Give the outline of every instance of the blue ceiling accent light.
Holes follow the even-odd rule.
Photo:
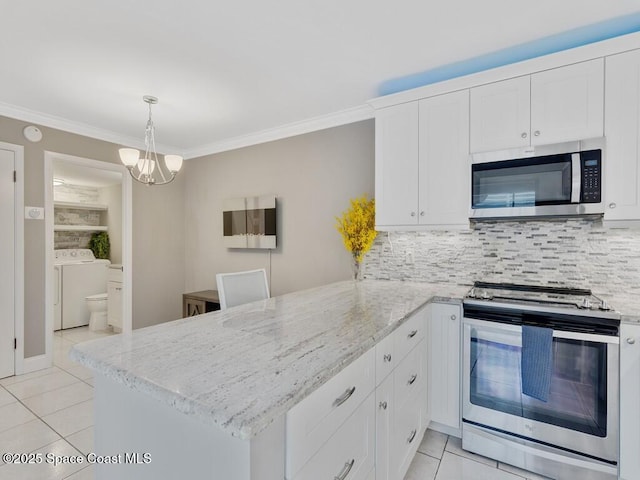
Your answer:
[[[383,96],[459,77],[550,54],[631,33],[640,31],[640,12],[573,29],[568,31],[510,47],[473,58],[449,64],[422,72],[386,81],[379,87],[379,94]]]

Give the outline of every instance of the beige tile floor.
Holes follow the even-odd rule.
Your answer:
[[[75,456],[93,451],[93,389],[91,372],[71,361],[67,355],[72,344],[110,334],[105,332],[91,332],[85,327],[54,334],[54,367],[40,371],[0,380],[0,452],[35,453]],[[505,480],[542,479],[542,477],[462,450],[460,440],[428,429],[404,480]],[[70,464],[55,466],[45,463],[33,465],[6,464],[0,459],[0,480],[93,480],[93,471],[85,463],[81,465]]]

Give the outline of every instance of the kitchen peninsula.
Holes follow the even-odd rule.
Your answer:
[[[294,446],[287,442],[292,426],[285,420],[287,413],[314,393],[321,395],[324,386],[345,372],[371,359],[353,383],[357,385],[376,373],[372,350],[399,332],[407,339],[423,340],[426,321],[416,315],[429,300],[458,304],[469,286],[365,280],[361,282],[341,282],[249,304],[138,330],[129,335],[121,335],[76,345],[70,353],[73,359],[95,371],[95,449],[98,454],[148,453],[152,461],[146,464],[97,465],[96,478],[209,478],[231,480],[265,480],[301,477],[298,473],[311,454],[303,451],[299,461],[287,457]],[[370,385],[340,391],[334,406],[353,398],[367,394],[373,408],[375,383],[372,378]],[[370,471],[349,478],[372,478]],[[426,391],[426,378],[416,382]],[[348,460],[342,473],[354,467]],[[423,417],[421,434],[428,423]],[[394,354],[406,348],[400,345]],[[369,421],[367,430],[375,430]]]

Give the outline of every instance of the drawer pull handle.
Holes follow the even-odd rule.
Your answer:
[[[411,433],[408,439],[407,438],[407,443],[411,444],[416,435],[417,431],[415,428]]]
[[[338,475],[334,477],[334,480],[344,480],[350,472],[355,463],[355,458],[350,461],[345,463],[344,467]]]
[[[413,338],[418,332],[418,330],[414,330],[412,331],[408,334],[408,338]]]
[[[382,401],[378,403],[380,404],[379,405],[380,409],[385,410],[387,409],[388,405],[386,401]]]
[[[391,362],[391,354],[384,354],[383,359],[386,362]]]
[[[333,407],[337,407],[341,405],[345,402],[352,396],[356,389],[355,385],[345,391],[344,394],[334,400]]]
[[[408,381],[408,385],[412,385],[416,380],[417,378],[417,374],[413,374]]]
[[[633,337],[628,337],[626,340],[628,344],[635,344],[635,338]]]

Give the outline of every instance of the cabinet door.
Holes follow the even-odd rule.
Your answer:
[[[640,457],[638,453],[640,449],[640,418],[637,413],[640,408],[640,325],[622,324],[620,330],[620,460],[619,471],[621,480],[631,480],[637,478],[640,471]]]
[[[640,130],[640,49],[606,58],[605,131],[607,142],[604,169],[605,220],[640,220],[640,152],[639,148]]]
[[[376,480],[393,480],[392,465],[390,452],[391,442],[391,436],[393,432],[393,425],[395,424],[394,415],[395,411],[393,407],[394,403],[393,389],[394,381],[394,374],[388,376],[376,389],[375,395],[376,401]]]
[[[428,392],[430,407],[431,420],[451,429],[450,433],[458,433],[460,428],[460,354],[461,314],[460,306],[456,305],[433,303],[431,311],[431,317],[429,323],[429,357],[428,364],[429,372],[428,376],[429,382]]]
[[[118,329],[122,329],[122,305],[123,301],[122,296],[122,284],[115,282],[108,282],[107,314],[108,320],[108,324]]]
[[[531,76],[531,145],[548,144],[599,137],[603,136],[604,126],[604,59],[598,59],[537,73]]]
[[[472,153],[529,146],[530,114],[530,78],[528,75],[472,88],[470,92],[470,150]]]
[[[411,102],[382,109],[376,112],[376,139],[375,182],[376,212],[376,225],[382,226],[389,225],[417,225],[418,188],[418,102]]]
[[[419,158],[419,223],[431,225],[468,225],[470,202],[469,122],[469,91],[466,90],[429,98],[420,101],[419,122],[420,129]]]

